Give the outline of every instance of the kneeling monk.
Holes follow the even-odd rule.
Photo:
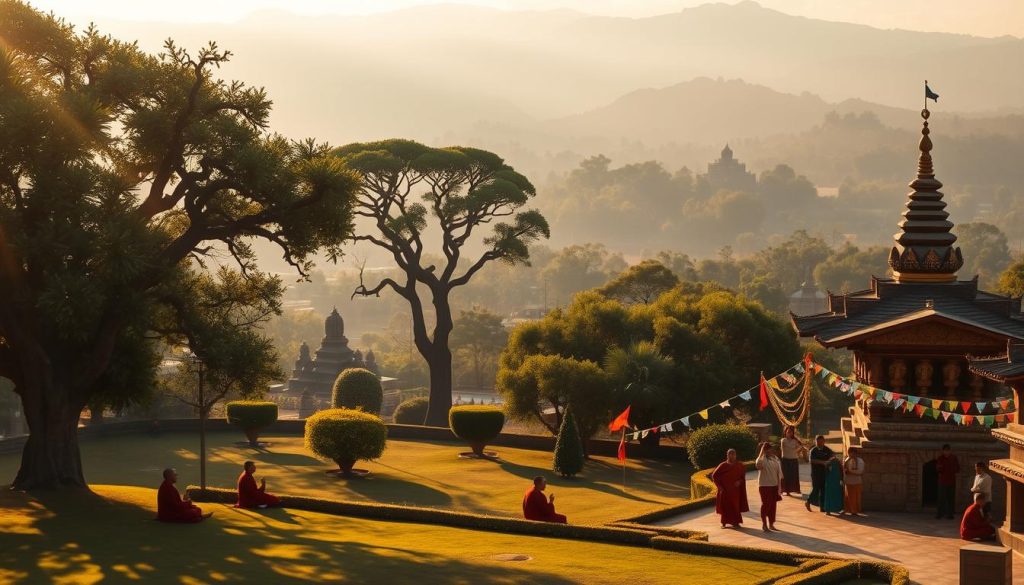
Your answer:
[[[210,517],[212,513],[203,514],[201,510],[188,499],[182,499],[178,491],[174,485],[177,480],[177,474],[174,468],[168,468],[163,471],[164,480],[158,491],[158,520],[164,522],[191,523],[199,522],[203,519]]]
[[[986,498],[983,492],[975,493],[974,503],[967,508],[962,519],[960,533],[962,540],[987,540],[995,538],[996,533],[993,527],[987,520],[984,514],[984,507],[986,502]]]
[[[525,519],[540,521],[559,523],[568,523],[565,515],[555,513],[554,500],[554,493],[547,498],[544,497],[544,490],[546,487],[546,480],[541,476],[536,476],[533,481],[533,485],[526,493],[523,502],[523,511]]]
[[[239,477],[237,482],[238,500],[236,507],[241,508],[264,508],[270,506],[276,506],[280,505],[280,498],[266,493],[266,482],[263,478],[258,488],[253,475],[256,469],[255,463],[251,461],[245,461],[242,474]]]

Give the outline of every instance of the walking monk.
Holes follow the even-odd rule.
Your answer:
[[[531,520],[559,523],[567,523],[567,516],[555,513],[554,500],[554,493],[547,498],[544,497],[544,491],[546,487],[546,480],[541,476],[536,476],[533,481],[533,486],[526,492],[523,502],[523,513],[525,518]]]
[[[727,460],[718,466],[710,476],[717,487],[716,511],[721,515],[721,523],[723,528],[729,525],[739,528],[742,523],[742,513],[749,511],[746,492],[745,479],[746,470],[744,464],[737,460],[737,453],[735,449],[728,449],[727,454]]]
[[[256,469],[255,463],[251,461],[246,461],[243,467],[243,471],[237,480],[238,500],[235,507],[242,508],[265,508],[269,506],[276,506],[280,505],[280,498],[266,493],[266,480],[262,478],[258,488],[253,475]]]
[[[203,514],[200,508],[194,505],[188,498],[182,499],[178,491],[174,485],[177,480],[176,469],[168,468],[163,471],[164,480],[158,491],[158,520],[163,522],[186,523],[195,523],[211,516],[212,513]]]

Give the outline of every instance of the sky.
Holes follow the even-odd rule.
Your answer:
[[[760,4],[791,14],[829,20],[859,23],[877,27],[946,32],[987,36],[1011,35],[1024,37],[1024,2],[1016,0],[761,0]],[[93,20],[100,24],[111,19],[159,21],[200,21],[229,22],[241,19],[255,11],[273,9],[305,14],[362,14],[387,11],[414,6],[442,3],[437,0],[178,0],[174,2],[147,0],[30,0],[37,8],[54,11],[81,25]],[[702,4],[707,0],[457,0],[453,2],[511,10],[571,9],[594,14],[634,17],[641,17],[677,11],[687,7]]]

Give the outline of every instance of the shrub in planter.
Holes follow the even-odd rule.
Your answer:
[[[426,417],[429,401],[427,397],[415,397],[407,400],[399,404],[394,413],[394,422],[398,424],[423,425]]]
[[[368,413],[379,414],[382,406],[383,398],[383,391],[379,377],[371,371],[361,368],[350,368],[341,372],[333,384],[332,403],[335,408],[360,409]]]
[[[564,477],[572,477],[582,470],[585,458],[582,443],[571,407],[567,407],[563,417],[554,451],[553,470]]]
[[[250,446],[259,447],[258,438],[261,431],[278,420],[278,407],[276,403],[263,401],[233,401],[226,404],[225,409],[226,420],[231,424],[240,427],[246,435]]]
[[[487,457],[484,452],[485,445],[494,439],[502,430],[505,420],[504,411],[500,407],[485,405],[461,405],[452,407],[449,413],[449,422],[450,428],[455,435],[469,444],[472,450],[473,455],[479,457]]]
[[[331,460],[338,464],[338,471],[342,476],[349,477],[366,473],[352,468],[357,460],[372,460],[380,457],[385,449],[387,437],[387,427],[378,416],[357,410],[349,409],[329,409],[318,412],[305,420],[305,447],[319,458]]]
[[[687,441],[687,448],[689,459],[696,469],[708,469],[716,466],[726,458],[726,451],[731,448],[736,449],[739,461],[749,461],[756,457],[758,441],[755,435],[746,426],[726,424],[712,424],[693,431]]]

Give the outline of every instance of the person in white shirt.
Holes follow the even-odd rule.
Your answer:
[[[865,468],[864,460],[859,455],[859,450],[854,447],[850,447],[846,458],[843,463],[845,495],[845,508],[844,513],[856,516],[860,516],[862,511],[862,478]]]
[[[782,499],[780,489],[782,474],[781,464],[772,445],[766,442],[761,445],[760,452],[755,462],[758,473],[758,482],[761,499],[761,507],[760,514],[762,521],[762,527],[763,531],[777,530],[774,525],[776,520],[777,502]]]
[[[786,426],[783,437],[780,442],[781,454],[781,464],[783,472],[783,477],[781,483],[781,492],[787,495],[801,493],[799,473],[799,457],[808,451],[796,434],[796,428],[792,426]]]
[[[985,501],[983,509],[984,514],[987,520],[991,514],[992,491],[992,478],[987,472],[987,462],[983,461],[978,461],[975,466],[976,473],[971,490],[972,494],[981,493],[985,495]]]

